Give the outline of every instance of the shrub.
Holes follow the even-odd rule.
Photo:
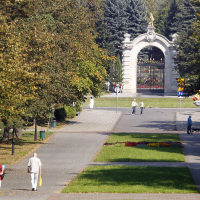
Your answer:
[[[57,108],[54,113],[54,115],[56,119],[56,120],[61,121],[59,120],[64,120],[66,117],[66,110],[62,107],[64,106]]]
[[[71,118],[75,117],[76,115],[76,108],[72,106],[64,106],[66,113],[66,118],[70,119]]]
[[[78,112],[82,111],[82,108],[80,102],[76,102],[75,109],[76,107],[76,112]]]

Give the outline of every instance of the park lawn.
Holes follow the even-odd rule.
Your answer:
[[[82,173],[77,176],[73,182],[63,189],[62,193],[198,193],[198,190],[193,180],[187,167],[146,167],[124,166],[116,166],[108,165],[106,166],[91,166],[85,169]]]
[[[46,140],[52,135],[53,135],[53,132],[45,132],[45,137],[42,141],[42,139],[40,139],[40,135],[38,131],[37,137],[37,141],[34,141],[34,132],[23,132],[22,135],[23,136],[19,139],[15,139],[15,144],[14,155],[12,155],[12,138],[9,139],[9,144],[2,144],[2,139],[0,139],[0,158],[1,164],[8,165],[10,165],[18,161],[25,156],[30,152],[36,148],[42,143]]]
[[[185,162],[185,159],[182,150],[182,148],[178,147],[152,147],[144,146],[126,147],[125,144],[118,144],[114,145],[104,145],[100,152],[93,161],[98,162]],[[107,141],[107,143],[123,142],[137,142],[141,141],[154,142],[180,142],[180,140],[178,134],[146,134],[138,133],[140,134],[122,133],[114,133],[112,134],[111,134]]]
[[[131,104],[134,98],[138,104],[139,106],[140,101],[143,100],[144,102],[145,107],[152,108],[180,108],[180,100],[177,96],[177,98],[139,98],[124,97],[120,97],[119,99],[118,97],[118,107],[131,107]],[[95,100],[94,107],[116,107],[117,98],[113,97],[101,97],[93,99]],[[181,107],[184,108],[196,108],[196,107],[193,103],[193,102],[192,98],[182,98],[181,101]],[[88,107],[89,105],[89,99],[91,98],[87,98],[86,102],[85,102],[81,105],[84,107]]]

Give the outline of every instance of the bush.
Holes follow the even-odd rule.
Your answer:
[[[75,105],[76,111],[77,112],[83,111],[82,110],[82,108],[80,102],[76,102],[76,107]]]
[[[76,108],[72,106],[64,106],[66,113],[66,118],[69,118],[67,119],[72,118],[76,116]]]
[[[60,121],[65,119],[66,117],[66,111],[63,107],[59,107],[59,108],[55,110],[54,115],[56,119],[56,120]]]
[[[75,107],[71,106],[65,106],[67,105],[61,106],[57,109],[55,110],[54,115],[57,121],[58,119],[58,121],[65,120],[67,118],[69,119],[74,117],[76,116],[76,112],[80,111],[82,110],[81,106],[79,102],[77,102]]]

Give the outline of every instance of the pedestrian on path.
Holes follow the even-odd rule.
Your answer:
[[[191,129],[192,124],[191,115],[188,117],[187,126],[187,134],[192,134]]]
[[[141,113],[140,113],[142,116],[143,112],[144,104],[143,100],[141,100],[140,105]]]
[[[137,105],[136,100],[135,98],[133,102],[132,100],[132,107],[133,111],[132,109],[132,115],[136,113],[136,108],[138,104]]]
[[[4,172],[4,170],[1,164],[0,165],[0,189],[1,187],[2,176]]]
[[[91,97],[89,105],[91,109],[92,108],[93,110],[94,104],[94,99]]]
[[[37,158],[37,153],[34,153],[32,158],[29,159],[28,166],[28,173],[30,173],[31,177],[32,191],[37,191],[38,175],[40,171],[40,176],[42,172],[41,169],[41,165],[42,165],[40,160],[41,159]]]

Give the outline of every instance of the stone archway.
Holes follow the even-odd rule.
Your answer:
[[[140,51],[144,48],[148,46],[154,46],[158,48],[163,52],[165,59],[165,68],[164,81],[165,79],[164,88],[164,94],[167,95],[173,95],[177,94],[177,83],[176,79],[177,77],[178,79],[179,75],[176,70],[175,72],[174,66],[175,66],[173,58],[176,54],[176,52],[174,48],[174,42],[176,35],[173,36],[173,40],[171,41],[170,41],[165,37],[157,33],[155,33],[155,27],[151,26],[148,27],[148,32],[144,34],[140,35],[132,41],[130,41],[130,36],[129,34],[125,34],[125,39],[122,43],[122,47],[123,51],[122,56],[122,64],[123,72],[122,70],[123,84],[123,93],[131,93],[136,94],[137,90],[137,57]]]

